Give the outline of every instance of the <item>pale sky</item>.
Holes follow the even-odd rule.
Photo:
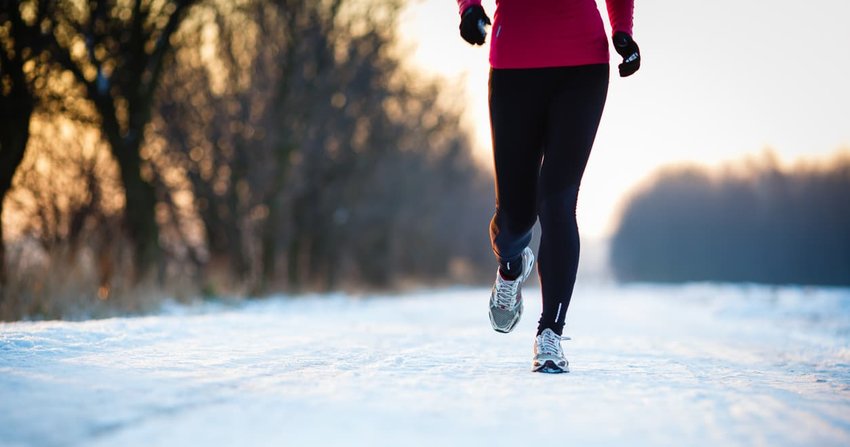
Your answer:
[[[679,1],[636,0],[634,36],[642,51],[642,67],[633,77],[622,79],[616,75],[617,54],[612,57],[612,75],[606,108],[580,194],[578,216],[583,237],[605,237],[612,232],[625,195],[660,166],[683,162],[714,164],[737,160],[748,154],[757,154],[769,147],[786,163],[803,158],[825,157],[850,146],[850,1],[844,0],[751,0]],[[402,22],[405,44],[413,47],[412,62],[425,73],[436,74],[465,85],[469,100],[466,119],[477,140],[476,145],[482,163],[491,168],[487,99],[488,47],[471,47],[459,37],[456,0],[411,0]],[[483,0],[488,15],[493,16],[495,0]],[[604,0],[597,0],[608,30]]]

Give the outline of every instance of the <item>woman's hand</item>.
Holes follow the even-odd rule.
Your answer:
[[[483,45],[486,37],[486,25],[492,24],[481,5],[474,5],[466,9],[461,16],[461,22],[459,27],[461,36],[467,42],[474,45]]]
[[[623,63],[619,64],[619,72],[621,77],[626,77],[635,73],[640,67],[640,52],[639,48],[630,35],[621,31],[619,31],[614,34],[612,39],[615,49],[619,55],[623,57]]]

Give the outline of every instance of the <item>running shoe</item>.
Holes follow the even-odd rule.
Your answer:
[[[492,290],[489,305],[489,315],[492,327],[496,332],[507,333],[511,332],[519,321],[523,311],[523,306],[521,290],[521,284],[528,278],[531,273],[534,262],[534,255],[531,249],[526,247],[522,254],[522,270],[520,276],[513,280],[504,279],[497,270],[497,277]]]
[[[555,373],[564,373],[569,372],[569,364],[564,355],[560,342],[563,340],[569,340],[569,337],[561,337],[549,328],[543,330],[541,334],[536,337],[533,349],[534,354],[532,372]]]

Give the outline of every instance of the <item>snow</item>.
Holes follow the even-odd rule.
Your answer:
[[[557,376],[529,372],[536,318],[540,310],[539,289],[526,288],[526,314],[515,332],[505,335],[490,330],[486,307],[489,290],[464,288],[411,292],[396,296],[319,295],[250,301],[238,304],[204,303],[193,306],[169,305],[155,316],[74,322],[21,322],[0,324],[0,446],[299,446],[303,445],[518,446],[539,443],[590,446],[850,446],[850,289],[743,286],[700,284],[674,286],[579,283],[568,315],[564,346],[573,372]]]

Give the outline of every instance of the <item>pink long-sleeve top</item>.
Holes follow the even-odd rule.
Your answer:
[[[496,0],[496,8],[490,34],[490,65],[495,68],[532,68],[609,63],[608,38],[595,0]],[[632,35],[634,0],[606,0],[612,33],[622,31]],[[468,7],[481,4],[481,0],[457,0],[461,16]]]

